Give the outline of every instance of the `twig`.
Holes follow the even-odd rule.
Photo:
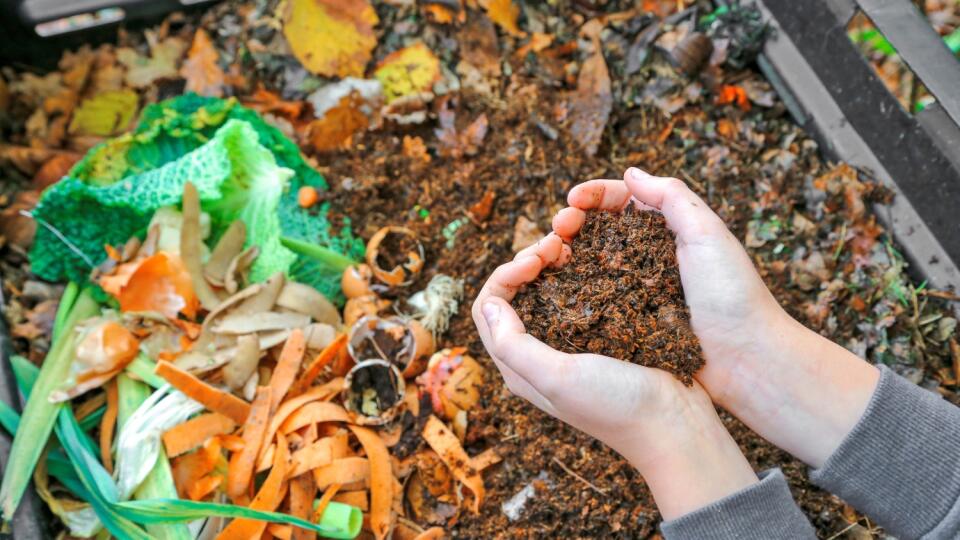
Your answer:
[[[828,538],[825,540],[834,540],[855,526],[858,525],[858,521],[850,524],[846,527]]]
[[[950,301],[960,301],[960,295],[948,291],[925,289],[917,293],[921,295],[944,299]]]
[[[44,219],[38,218],[28,211],[20,210],[20,215],[27,217],[35,221],[47,229],[66,245],[66,246],[86,263],[91,269],[97,266],[95,263],[60,231],[54,227]]]
[[[551,459],[566,472],[598,493],[606,497],[606,490],[600,488],[595,485],[569,468],[562,462],[558,458],[554,457]]]

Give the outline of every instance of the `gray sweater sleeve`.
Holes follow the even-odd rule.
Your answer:
[[[960,539],[960,410],[937,395],[922,389],[882,367],[880,381],[862,418],[821,469],[813,470],[810,477],[814,483],[837,495],[878,522],[887,532],[903,539]]]
[[[880,380],[864,414],[824,466],[811,472],[813,482],[840,497],[875,520],[891,534],[904,539],[921,538],[927,540],[960,538],[960,409],[898,376],[882,365]],[[771,538],[813,538],[813,530],[793,501],[783,476],[777,469],[763,474],[760,483],[661,526],[666,540],[681,540],[702,538],[756,540]]]
[[[777,468],[761,473],[759,483],[717,501],[707,506],[673,520],[661,523],[661,530],[666,540],[692,540],[696,539],[739,540],[797,539],[807,540],[816,538],[813,529],[794,501],[782,472]]]

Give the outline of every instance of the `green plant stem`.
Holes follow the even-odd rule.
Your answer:
[[[145,354],[139,354],[125,369],[136,378],[146,383],[155,389],[159,389],[167,382],[154,373],[157,364]]]
[[[71,312],[71,308],[76,300],[80,291],[79,287],[76,282],[69,282],[65,288],[60,300],[54,323],[52,340],[59,338],[58,333],[64,324],[64,318]]]
[[[11,450],[8,463],[0,489],[0,505],[5,521],[12,518],[29,483],[38,460],[53,429],[58,414],[65,405],[51,403],[48,398],[51,392],[67,379],[74,354],[74,342],[73,329],[79,322],[99,313],[99,306],[87,288],[77,295],[72,305],[62,305],[56,316],[60,326],[55,326],[52,347],[40,370],[31,398],[27,400]],[[68,310],[69,314],[61,316],[61,310]]]
[[[281,237],[281,244],[288,249],[298,254],[318,261],[334,269],[339,272],[343,272],[346,268],[358,262],[334,250],[317,245],[286,237]]]

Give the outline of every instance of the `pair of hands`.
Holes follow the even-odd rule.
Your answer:
[[[473,316],[482,340],[510,390],[555,417],[595,437],[625,456],[644,476],[665,519],[673,519],[757,482],[757,477],[718,418],[713,403],[722,405],[767,439],[814,466],[821,466],[863,413],[878,378],[875,368],[803,327],[784,312],[763,283],[746,252],[716,214],[680,180],[654,177],[631,167],[620,180],[591,180],[570,190],[567,207],[553,218],[553,232],[536,244],[517,253],[513,261],[496,268],[473,304]],[[559,267],[571,259],[569,243],[583,225],[587,210],[619,211],[630,205],[662,212],[676,239],[678,263],[693,330],[698,337],[707,362],[689,388],[668,373],[594,354],[568,354],[556,351],[528,334],[509,303],[521,286],[537,277],[546,267]]]

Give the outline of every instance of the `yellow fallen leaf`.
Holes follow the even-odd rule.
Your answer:
[[[426,45],[420,42],[389,54],[378,66],[374,75],[382,84],[385,98],[388,103],[398,98],[423,92],[432,91],[433,84],[441,78],[440,61]]]
[[[201,28],[196,31],[193,42],[187,56],[180,70],[180,75],[186,80],[185,91],[191,91],[204,96],[223,97],[224,73],[218,64],[219,55],[206,31]]]
[[[75,112],[69,127],[69,132],[73,134],[82,135],[109,136],[125,129],[131,121],[138,107],[138,95],[134,90],[124,90],[104,92],[82,102]]]
[[[488,16],[499,26],[508,33],[515,36],[522,36],[526,34],[518,27],[517,20],[521,9],[511,0],[488,0],[486,7]]]
[[[375,11],[367,0],[288,0],[282,17],[284,34],[294,55],[308,71],[318,75],[344,77],[351,76],[362,76],[377,41],[373,29],[379,21]]]

